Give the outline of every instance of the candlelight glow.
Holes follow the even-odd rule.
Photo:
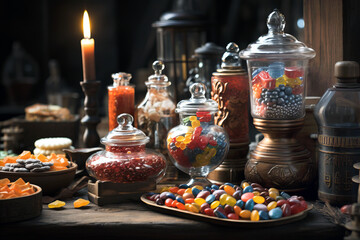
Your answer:
[[[90,27],[90,22],[88,13],[85,9],[83,17],[83,28],[84,38],[90,39],[91,38]]]

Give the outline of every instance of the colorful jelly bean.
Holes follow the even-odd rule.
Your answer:
[[[259,213],[257,210],[253,210],[251,213],[250,218],[251,221],[259,221],[260,220]]]
[[[250,192],[246,192],[248,193],[243,193],[242,197],[241,195],[241,200],[246,203],[248,200],[253,198],[254,196],[254,194]]]
[[[272,219],[277,219],[282,217],[282,213],[283,213],[280,207],[277,207],[269,211],[269,217]]]

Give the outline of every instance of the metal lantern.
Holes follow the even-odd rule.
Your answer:
[[[191,1],[179,1],[174,11],[165,13],[161,16],[160,21],[155,22],[152,26],[156,28],[157,34],[157,51],[158,59],[163,61],[166,66],[166,74],[172,83],[172,87],[170,89],[171,94],[175,97],[177,101],[188,98],[184,90],[186,81],[188,77],[188,71],[196,66],[196,60],[192,58],[195,49],[204,44],[206,40],[206,33],[205,29],[206,25],[205,16],[197,11],[193,10]]]

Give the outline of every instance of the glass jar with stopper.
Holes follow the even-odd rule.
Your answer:
[[[170,95],[169,88],[171,84],[166,75],[161,74],[165,67],[164,63],[161,61],[154,61],[152,66],[155,73],[149,77],[147,82],[145,82],[148,89],[146,96],[136,109],[136,113],[137,127],[145,133],[149,137],[149,141],[146,146],[158,151],[167,156],[166,138],[169,130],[177,124],[177,118],[175,111],[176,106],[174,101]],[[177,170],[170,162],[166,178],[177,178]]]
[[[90,156],[86,162],[86,168],[90,176],[91,176],[98,180],[105,182],[119,183],[150,182],[159,182],[165,174],[166,168],[166,162],[163,155],[152,150],[145,148],[145,144],[149,142],[149,138],[141,131],[133,127],[133,117],[127,113],[123,113],[117,117],[118,126],[101,139],[101,143],[107,146],[105,150],[97,152]]]
[[[212,183],[206,179],[208,174],[216,168],[225,158],[229,149],[229,139],[227,134],[223,128],[214,124],[214,115],[218,110],[218,106],[216,102],[205,97],[206,86],[201,83],[195,83],[190,87],[191,99],[180,101],[177,105],[176,111],[180,117],[180,124],[169,131],[167,142],[167,147],[172,161],[177,168],[190,175],[191,179],[187,184],[190,186],[198,184],[204,186]]]
[[[135,91],[134,86],[129,84],[129,82],[132,77],[129,73],[120,72],[112,74],[113,81],[113,85],[108,87],[108,109],[109,127],[109,131],[113,130],[118,124],[117,119],[118,115],[123,113],[127,113],[133,116],[135,108],[135,97],[134,99]]]

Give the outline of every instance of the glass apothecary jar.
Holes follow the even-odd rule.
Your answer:
[[[144,99],[137,107],[136,111],[137,127],[149,137],[149,142],[146,147],[158,150],[163,154],[167,154],[166,141],[166,137],[169,130],[176,125],[177,118],[175,112],[176,105],[171,96],[168,87],[172,84],[168,80],[167,76],[163,75],[162,72],[164,70],[165,66],[162,61],[155,61],[153,64],[154,74],[149,77],[146,83],[148,90]]]
[[[105,145],[106,149],[98,152],[90,156],[86,162],[86,168],[90,176],[91,176],[101,181],[106,181],[116,183],[127,183],[151,181],[159,182],[165,174],[166,168],[166,162],[163,155],[152,150],[146,149],[145,146],[149,139],[143,132],[137,129],[132,126],[133,118],[131,115],[125,113],[118,116],[118,127],[108,133],[108,135],[101,139],[101,143]]]
[[[278,10],[274,10],[268,17],[267,22],[268,34],[260,37],[255,43],[251,44],[245,49],[240,52],[240,57],[247,60],[248,71],[250,84],[251,113],[253,117],[267,119],[281,119],[285,120],[302,118],[305,114],[305,100],[306,78],[308,60],[315,57],[315,51],[304,44],[291,35],[284,33],[285,23],[285,18]]]
[[[177,105],[176,111],[180,117],[180,124],[169,131],[167,142],[167,147],[172,161],[177,168],[190,175],[191,179],[187,185],[201,184],[199,185],[206,185],[210,183],[206,178],[207,175],[223,162],[228,152],[229,148],[229,137],[223,128],[214,124],[214,116],[218,109],[218,104],[213,100],[205,98],[206,86],[201,83],[195,83],[190,87],[191,99],[180,101]]]

